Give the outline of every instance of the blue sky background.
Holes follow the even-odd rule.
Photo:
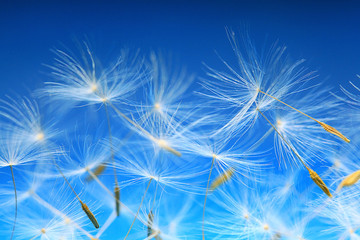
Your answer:
[[[0,63],[1,80],[0,97],[12,90],[18,93],[26,88],[38,88],[47,77],[44,73],[48,70],[42,64],[51,63],[54,56],[49,49],[65,46],[74,48],[74,41],[87,39],[91,43],[96,55],[101,59],[111,53],[124,47],[139,48],[145,52],[151,49],[171,52],[180,63],[199,75],[203,75],[203,61],[212,66],[221,64],[214,50],[226,59],[233,56],[225,32],[225,25],[239,32],[247,28],[256,45],[261,47],[265,41],[272,43],[278,39],[280,44],[288,46],[288,52],[293,59],[305,58],[310,69],[319,71],[320,80],[327,79],[335,85],[357,79],[355,75],[360,73],[360,27],[359,4],[355,1],[194,1],[125,1],[109,2],[79,1],[75,3],[71,1],[0,1]]]
[[[195,73],[200,77],[206,77],[204,63],[216,69],[224,69],[217,53],[233,65],[235,58],[226,35],[225,27],[232,28],[240,38],[243,31],[247,31],[257,47],[268,46],[278,40],[280,45],[288,46],[287,52],[294,61],[302,58],[307,59],[305,66],[312,70],[318,70],[317,81],[325,81],[339,91],[339,84],[347,86],[349,81],[360,81],[356,76],[360,71],[360,4],[355,1],[271,1],[138,1],[102,1],[102,3],[90,1],[79,1],[75,3],[70,1],[0,1],[0,99],[7,94],[28,94],[29,90],[34,90],[43,86],[43,82],[49,79],[49,69],[43,64],[53,64],[54,55],[50,50],[56,48],[64,49],[64,46],[76,52],[76,41],[89,41],[96,57],[104,62],[113,60],[121,48],[139,49],[145,54],[152,50],[160,50],[166,53],[170,52],[181,66],[186,66],[190,73]],[[109,231],[117,232],[117,228]],[[8,174],[7,181],[11,181]]]

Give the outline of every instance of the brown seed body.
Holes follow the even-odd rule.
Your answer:
[[[223,174],[217,177],[212,183],[210,188],[212,189],[210,190],[214,190],[221,185],[227,181],[234,175],[235,171],[235,169],[231,167],[230,168],[226,170]]]
[[[175,155],[176,156],[181,157],[182,155],[182,154],[173,148],[168,145],[164,140],[156,140],[157,144],[164,149],[169,152]]]
[[[343,140],[348,143],[351,141],[347,138],[337,130],[334,128],[322,122],[318,121],[318,122],[326,131],[339,137]]]
[[[148,215],[148,219],[147,224],[148,224],[147,229],[147,237],[149,238],[153,233],[152,225],[153,223],[153,217],[154,219],[153,213],[151,210]]]
[[[80,201],[83,211],[84,211],[90,220],[93,224],[95,228],[99,228],[99,225],[94,215],[90,210],[86,204],[81,201]]]
[[[183,155],[181,153],[172,148],[168,146],[167,146],[163,148],[166,148],[164,149],[175,155],[176,156],[180,157]]]
[[[116,208],[117,216],[121,215],[120,214],[120,190],[119,186],[116,186],[114,190],[115,196]]]
[[[311,179],[320,187],[327,196],[332,197],[332,195],[326,185],[320,177],[316,172],[309,168],[308,169],[308,170],[310,174]]]
[[[280,240],[281,238],[281,234],[279,233],[275,233],[272,238],[272,240]]]
[[[101,164],[97,167],[96,168],[93,173],[95,176],[99,176],[100,175],[105,171],[106,167],[104,164]],[[90,182],[91,181],[93,180],[93,177],[90,175],[86,177],[86,181]]]
[[[342,187],[345,187],[354,185],[360,178],[360,170],[358,170],[344,178],[344,179],[340,184],[338,188],[338,191],[341,190]]]

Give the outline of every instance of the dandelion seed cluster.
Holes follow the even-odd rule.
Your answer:
[[[146,239],[166,240],[185,239],[360,239],[359,170],[358,155],[360,139],[357,134],[360,100],[359,85],[353,83],[348,87],[344,86],[331,88],[326,84],[320,83],[315,73],[307,70],[303,60],[291,61],[283,47],[274,45],[266,54],[260,54],[246,36],[243,42],[230,30],[226,30],[236,58],[235,62],[220,58],[224,69],[207,66],[203,77],[197,77],[177,65],[172,65],[170,56],[153,52],[147,55],[137,51],[121,51],[118,58],[110,64],[97,58],[86,43],[77,54],[54,49],[54,62],[48,64],[49,76],[43,87],[26,96],[6,96],[0,102],[1,131],[0,164],[5,181],[1,183],[1,222],[0,235],[4,239],[51,239],[55,240]]]

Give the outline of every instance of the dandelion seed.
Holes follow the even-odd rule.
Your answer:
[[[337,191],[339,191],[344,187],[351,186],[358,182],[358,181],[360,178],[360,170],[356,171],[344,178],[344,179],[340,184],[338,187]]]
[[[208,192],[210,188],[210,181],[212,172],[215,162],[220,166],[221,172],[225,170],[223,169],[229,168],[229,165],[234,166],[238,169],[242,169],[243,176],[251,169],[256,171],[256,167],[257,163],[244,160],[245,156],[250,156],[250,153],[256,148],[256,144],[252,145],[249,149],[245,150],[241,150],[241,154],[237,153],[240,149],[234,149],[233,146],[229,146],[228,143],[229,139],[220,138],[216,140],[215,144],[210,144],[206,142],[200,143],[196,141],[188,145],[190,149],[197,155],[205,157],[211,157],[212,159],[211,166],[209,172],[206,189],[204,202],[202,226],[203,230],[202,232],[203,240],[205,239],[204,226],[206,205]],[[216,152],[213,150],[216,149]],[[231,149],[231,151],[228,150]]]
[[[85,212],[89,219],[93,224],[95,228],[99,228],[99,225],[95,217],[86,204],[82,202],[80,198],[77,194],[74,189],[69,182],[63,173],[61,169],[57,163],[56,162],[54,158],[53,161],[53,162],[55,166],[56,166],[58,171],[61,175],[69,187],[75,195],[78,200],[80,203],[84,212]]]
[[[0,100],[0,116],[5,118],[6,122],[2,123],[2,127],[8,132],[14,135],[14,138],[18,138],[22,141],[37,145],[43,145],[44,142],[49,140],[53,138],[58,132],[53,130],[54,121],[49,121],[43,122],[43,116],[40,111],[40,109],[36,101],[25,97],[21,98],[12,98],[8,97],[7,101],[3,100]]]
[[[142,134],[153,142],[155,142],[157,145],[171,153],[179,157],[181,157],[182,154],[170,146],[169,145],[164,139],[158,139],[155,137],[149,132],[139,125],[139,124],[132,120],[128,117],[112,104],[110,102],[109,104],[114,110],[117,114],[123,118],[133,126],[140,131],[141,135]]]
[[[327,196],[332,197],[332,195],[326,185],[317,173],[311,169],[307,167],[308,172],[309,171],[311,179],[320,187]]]
[[[232,184],[228,184],[214,193],[213,198],[216,208],[211,209],[212,213],[210,219],[207,223],[208,228],[212,235],[217,234],[217,236],[210,239],[236,239],[240,240],[251,239],[265,239],[270,240],[277,233],[281,233],[283,239],[299,239],[300,233],[305,229],[305,225],[296,219],[299,213],[297,206],[297,202],[277,202],[278,194],[269,189],[268,184],[263,184],[248,182],[249,186],[248,188],[241,187],[237,181]],[[293,227],[293,220],[296,220]],[[286,214],[283,214],[285,210]]]
[[[322,189],[324,193],[328,195],[329,197],[333,197],[332,196],[329,190],[323,181],[318,174],[307,166],[300,156],[296,151],[281,134],[277,129],[262,112],[258,109],[257,110],[265,119],[274,129],[279,135],[283,140],[289,147],[295,155],[301,162],[309,172],[310,174],[311,179]]]
[[[57,216],[50,218],[45,215],[36,215],[42,211],[38,211],[42,208],[36,208],[38,207],[33,205],[31,206],[22,206],[25,208],[22,212],[21,218],[19,218],[19,227],[17,235],[15,239],[19,240],[52,239],[69,239],[75,239],[75,235],[77,238],[77,235],[70,226],[64,226],[62,219]],[[2,239],[6,239],[4,235],[1,235]]]
[[[181,118],[186,115],[187,116],[191,112],[193,117],[199,108],[194,108],[192,103],[185,102],[187,95],[187,91],[196,77],[192,74],[188,74],[184,68],[178,68],[178,65],[173,66],[171,59],[162,54],[152,52],[150,56],[149,68],[151,69],[151,75],[146,86],[147,91],[145,96],[146,100],[144,111],[147,116],[155,117],[161,121],[168,121],[172,119],[176,112],[176,118]]]
[[[339,137],[343,140],[348,143],[351,141],[348,139],[342,134],[337,130],[329,125],[319,121],[317,119],[313,118],[310,116],[295,108],[282,101],[277,98],[274,97],[269,94],[258,89],[258,91],[268,96],[285,105],[306,116],[315,121],[323,127],[326,131]]]
[[[16,134],[12,134],[5,137],[5,139],[1,142],[0,147],[0,167],[9,167],[11,171],[12,180],[14,189],[15,207],[15,212],[13,229],[11,237],[12,240],[15,229],[17,218],[17,191],[15,182],[14,167],[18,165],[22,165],[29,164],[32,162],[42,162],[46,161],[49,153],[45,152],[36,145],[33,144],[22,138],[18,138]]]
[[[282,107],[276,111],[275,122],[276,122],[275,126],[288,142],[299,154],[301,153],[306,164],[309,162],[323,161],[323,156],[329,153],[330,155],[334,146],[339,145],[337,138],[329,140],[328,132],[324,134],[324,129],[316,125],[312,119],[300,117],[298,111],[286,111],[289,109]],[[329,99],[329,88],[320,84],[319,86],[313,86],[310,92],[303,96],[289,100],[289,105],[296,103],[305,112],[310,115],[316,115],[321,116],[321,121],[324,122],[338,121],[338,113],[340,105],[339,101],[333,98]],[[275,139],[276,154],[279,160],[287,159],[283,164],[286,169],[289,162],[297,167],[301,164],[281,138],[276,134]],[[311,101],[312,105],[308,104]]]
[[[78,104],[85,103],[86,105],[93,104],[101,104],[105,101],[127,103],[128,97],[132,95],[142,83],[145,73],[143,67],[143,60],[138,58],[136,53],[133,60],[129,60],[127,51],[122,51],[120,57],[112,64],[100,69],[100,64],[94,60],[93,53],[85,43],[85,53],[82,57],[82,61],[77,60],[76,58],[60,50],[55,50],[56,57],[55,62],[50,68],[54,77],[58,81],[54,82],[47,82],[45,88],[39,93],[49,95],[54,99],[62,100],[65,103],[73,103]],[[64,103],[62,106],[66,106]]]
[[[223,174],[217,177],[212,183],[210,187],[210,188],[212,191],[219,187],[219,186],[223,184],[229,180],[230,180],[233,175],[234,175],[235,171],[235,169],[231,167],[230,168],[226,170]]]
[[[53,195],[46,190],[46,195],[50,195],[52,199],[55,199],[56,207],[42,198],[32,188],[28,191],[32,199],[38,203],[40,208],[35,208],[34,205],[22,205],[22,208],[30,208],[22,210],[20,214],[25,214],[29,217],[21,216],[21,225],[19,225],[20,230],[18,234],[19,239],[29,239],[28,235],[23,233],[29,231],[34,232],[30,236],[37,236],[41,235],[41,229],[44,228],[46,232],[43,239],[84,239],[91,239],[92,235],[83,228],[86,225],[88,225],[88,219],[85,215],[82,209],[75,204],[77,199],[72,198],[68,199],[68,195],[64,193],[62,188]],[[45,213],[52,217],[47,221],[48,217],[45,215],[36,215],[43,211],[38,210],[44,208],[46,209]],[[35,239],[39,239],[36,237],[32,238]],[[61,201],[57,200],[61,199]]]
[[[98,224],[97,220],[94,215],[90,210],[86,204],[81,201],[80,202],[80,203],[84,212],[85,212],[88,217],[93,224],[95,228],[99,228],[99,224]]]
[[[238,66],[233,67],[224,60],[222,61],[229,72],[218,71],[210,68],[209,76],[217,80],[216,82],[207,79],[201,84],[210,93],[203,93],[203,95],[212,98],[214,103],[226,102],[226,108],[234,108],[236,114],[220,129],[214,134],[220,134],[225,131],[232,133],[237,133],[249,130],[254,124],[257,117],[255,106],[256,103],[264,109],[272,109],[274,100],[263,96],[259,93],[258,89],[266,89],[268,93],[279,98],[290,93],[290,90],[300,83],[304,83],[312,78],[312,73],[303,74],[305,70],[301,69],[301,64],[305,61],[302,59],[295,62],[290,62],[285,54],[286,47],[282,47],[272,46],[270,51],[265,55],[259,55],[248,36],[244,44],[245,50],[241,49],[235,37],[235,33],[231,30],[227,30],[229,41],[237,59]]]
[[[199,184],[194,183],[195,179],[202,175],[202,168],[195,162],[182,162],[181,168],[173,162],[174,158],[177,159],[177,157],[169,157],[168,154],[158,154],[148,151],[144,148],[139,148],[137,143],[136,147],[130,147],[128,153],[124,153],[121,157],[121,162],[117,162],[117,172],[121,175],[131,179],[122,182],[121,187],[122,189],[137,183],[144,183],[151,179],[159,183],[160,188],[168,187],[185,192],[190,193],[198,192],[197,193],[203,192],[203,188],[199,186]]]

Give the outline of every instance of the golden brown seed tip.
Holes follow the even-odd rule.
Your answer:
[[[213,190],[215,189],[227,181],[234,175],[235,171],[235,169],[231,167],[228,169],[222,174],[215,179],[212,183],[210,189]]]
[[[116,186],[114,190],[115,195],[116,207],[117,216],[119,216],[120,212],[120,190],[119,186]]]
[[[42,234],[45,234],[46,233],[46,229],[44,228],[42,228],[41,231]]]
[[[90,210],[86,204],[80,201],[83,211],[84,211],[90,220],[93,224],[95,228],[99,228],[99,225],[94,215]]]
[[[318,122],[326,131],[339,137],[343,140],[348,143],[350,143],[350,140],[347,138],[337,130],[334,128],[322,122],[318,121]]]
[[[308,170],[310,174],[311,179],[320,187],[327,196],[332,197],[332,195],[327,187],[323,181],[320,177],[316,172],[309,168],[308,169]]]
[[[344,178],[342,182],[340,184],[337,190],[338,191],[339,191],[344,187],[351,186],[358,182],[358,181],[360,178],[360,170],[358,170]]]

